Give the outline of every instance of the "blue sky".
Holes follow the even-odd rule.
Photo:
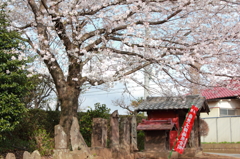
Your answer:
[[[97,103],[106,104],[107,107],[111,109],[111,112],[118,110],[119,114],[126,114],[127,111],[123,109],[120,107],[114,106],[112,102],[114,100],[122,98],[122,96],[124,96],[125,102],[128,103],[135,98],[142,97],[144,96],[144,89],[139,86],[132,84],[129,88],[130,92],[131,90],[131,95],[127,93],[123,93],[124,91],[124,85],[123,85],[119,83],[112,88],[108,90],[110,91],[105,91],[98,89],[92,88],[82,95],[82,97],[84,101],[81,106],[81,109],[85,109],[82,111],[86,111],[87,107],[89,106],[92,108],[94,108],[94,104]]]

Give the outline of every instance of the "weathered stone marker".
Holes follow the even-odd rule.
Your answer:
[[[88,152],[90,151],[82,136],[80,132],[78,120],[76,117],[73,117],[73,120],[70,132],[70,136],[72,149],[73,151],[76,150],[84,150]]]
[[[32,159],[31,156],[31,154],[27,151],[26,150],[23,154],[23,159]]]
[[[15,155],[12,153],[8,153],[6,157],[6,159],[16,159]]]
[[[67,136],[63,129],[64,128],[60,125],[56,125],[54,128],[55,138],[54,136],[55,144],[55,149],[67,149]]]
[[[130,124],[128,119],[127,118],[123,118],[121,125],[122,129],[122,139],[121,137],[122,141],[121,142],[123,146],[128,147],[130,146]]]
[[[136,117],[137,116],[133,115],[131,121],[131,136],[130,134],[131,138],[130,141],[131,139],[131,151],[133,152],[138,150],[137,145],[137,124]]]
[[[23,159],[41,159],[41,156],[38,150],[35,150],[31,155],[29,152],[25,151],[23,154]]]
[[[91,146],[94,147],[107,147],[107,119],[99,118],[93,118],[93,126],[92,124],[93,128],[92,131]]]
[[[36,150],[31,154],[32,158],[33,159],[41,159],[41,156],[38,150]]]
[[[119,117],[118,110],[115,110],[111,115],[110,123],[111,129],[111,146],[112,150],[117,151],[119,148],[119,120],[118,122]]]

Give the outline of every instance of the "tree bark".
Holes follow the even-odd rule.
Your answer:
[[[59,97],[61,104],[61,108],[60,123],[59,123],[63,128],[65,132],[67,135],[67,144],[69,147],[69,149],[71,144],[70,139],[70,131],[73,119],[73,117],[77,117],[78,103],[78,99],[80,92],[80,90],[75,88],[74,86],[67,86],[67,87],[64,93],[62,91],[60,98]]]

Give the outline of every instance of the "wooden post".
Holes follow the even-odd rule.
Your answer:
[[[200,127],[200,113],[198,113],[197,116],[198,132],[198,145],[201,150],[201,135],[200,130],[201,132]]]

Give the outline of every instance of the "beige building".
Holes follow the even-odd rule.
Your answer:
[[[201,92],[202,96],[205,96],[207,100],[208,106],[209,104],[210,111],[209,115],[205,113],[201,113],[201,118],[215,117],[234,116],[240,116],[240,89],[236,90],[230,90],[226,88],[219,87],[217,88],[204,90]]]
[[[232,116],[240,116],[240,99],[238,98],[231,98],[227,99],[221,99],[207,100],[208,106],[209,104],[210,111],[209,116],[207,113],[203,113],[201,114],[201,118],[214,117]]]
[[[224,142],[240,142],[240,126],[239,128],[240,122],[240,89],[236,90],[230,90],[226,88],[216,88],[212,89],[201,91],[202,95],[207,99],[208,106],[209,104],[210,111],[209,115],[206,113],[201,113],[201,118],[207,122],[209,129],[208,135],[204,137],[201,137],[201,141],[204,142],[215,142],[219,143]]]

